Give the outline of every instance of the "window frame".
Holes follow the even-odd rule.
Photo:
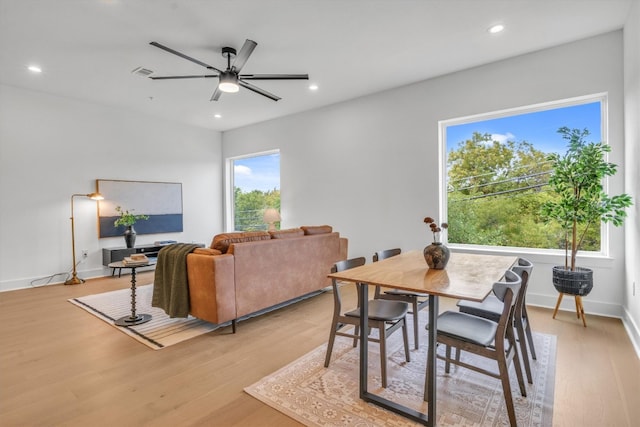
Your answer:
[[[234,196],[235,180],[234,167],[235,161],[248,158],[266,156],[276,154],[281,155],[279,148],[270,150],[229,157],[225,159],[225,189],[224,202],[225,206],[224,225],[224,230],[227,232],[235,232],[235,203]],[[279,174],[281,179],[281,170]],[[280,162],[282,158],[280,155]]]
[[[593,94],[511,108],[438,121],[439,191],[439,218],[448,218],[447,175],[447,127],[452,126],[513,116],[597,102],[601,103],[600,114],[601,132],[599,141],[605,141],[608,145],[608,92],[602,92]],[[550,255],[564,255],[564,249],[538,248],[507,246],[493,246],[463,243],[449,243],[447,232],[442,241],[452,248],[467,251],[481,251],[519,253]],[[579,257],[602,258],[610,258],[609,229],[609,224],[605,223],[600,226],[600,251],[592,251],[580,250]],[[609,194],[609,180],[607,176],[603,183],[604,192]]]

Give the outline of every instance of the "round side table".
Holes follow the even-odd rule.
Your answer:
[[[117,319],[114,323],[119,326],[131,326],[145,323],[151,320],[152,316],[149,314],[140,314],[136,313],[136,268],[141,267],[146,267],[154,264],[150,263],[142,265],[127,265],[120,261],[108,263],[108,267],[115,269],[127,268],[131,269],[131,314]]]

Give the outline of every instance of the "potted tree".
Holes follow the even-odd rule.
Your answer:
[[[611,147],[603,142],[595,143],[585,141],[590,131],[562,127],[558,131],[569,143],[568,151],[563,155],[555,153],[546,158],[552,162],[552,174],[549,180],[549,185],[556,197],[542,205],[541,212],[543,219],[559,223],[564,233],[565,265],[553,267],[553,284],[560,293],[557,309],[563,294],[577,295],[577,307],[581,308],[581,301],[578,297],[586,296],[593,287],[592,269],[576,266],[576,256],[582,245],[589,229],[597,224],[610,222],[615,226],[621,226],[626,216],[625,208],[631,206],[632,200],[628,194],[609,196],[603,190],[603,178],[614,175],[617,171],[617,166],[606,161],[604,154],[611,151]]]

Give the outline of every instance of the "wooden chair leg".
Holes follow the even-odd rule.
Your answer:
[[[564,294],[563,293],[559,293],[559,295],[552,318],[555,319],[556,315],[562,300]]]
[[[445,373],[450,373],[450,368],[451,362],[450,364],[451,354],[451,346],[447,345],[445,351],[446,356],[445,365]]]
[[[537,360],[534,343],[533,340],[531,327],[530,326],[528,313],[526,312],[526,308],[523,307],[523,311],[524,315],[523,322],[527,322],[525,324],[525,332],[526,334],[530,352],[531,352],[531,356],[533,360]]]
[[[387,387],[387,368],[386,345],[386,336],[385,325],[383,322],[379,329],[379,343],[380,347],[379,352],[380,350],[381,375],[382,387],[385,388]]]
[[[514,333],[513,328],[507,332],[506,337],[510,345],[510,351],[513,351],[514,353],[512,358],[521,394],[524,398],[527,396],[522,370],[520,363],[520,358]],[[505,357],[505,361],[508,370],[509,365]]]
[[[513,427],[517,427],[516,417],[515,410],[511,393],[511,390],[508,372],[508,366],[505,359],[501,357],[498,361],[499,372],[501,381],[510,424]]]
[[[408,334],[406,320],[403,320],[403,324],[402,328],[404,344],[405,358],[406,362],[410,362],[410,355],[408,338]]]
[[[333,321],[332,323],[330,335],[329,340],[327,346],[327,350],[325,358],[325,362],[324,366],[329,367],[333,347],[336,335],[336,330],[337,332],[338,325],[336,321]]]
[[[522,319],[516,320],[516,328],[519,342],[520,346],[520,351],[526,374],[527,378],[529,384],[533,384],[532,374],[530,364],[528,352],[527,347],[527,339],[525,335]]]
[[[354,326],[354,334],[353,343],[353,347],[357,347],[357,346],[359,339],[359,326]],[[335,333],[334,336],[335,338]]]
[[[412,298],[413,314],[414,338],[414,347],[416,350],[419,349],[419,319],[418,304],[418,300],[417,296]]]

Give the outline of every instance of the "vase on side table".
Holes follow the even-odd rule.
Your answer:
[[[450,251],[448,247],[440,242],[434,242],[424,248],[423,252],[425,260],[429,268],[438,270],[445,269],[450,257]]]
[[[135,246],[136,234],[137,234],[133,226],[126,226],[125,232],[124,233],[124,237],[127,249],[128,248],[132,248]]]

